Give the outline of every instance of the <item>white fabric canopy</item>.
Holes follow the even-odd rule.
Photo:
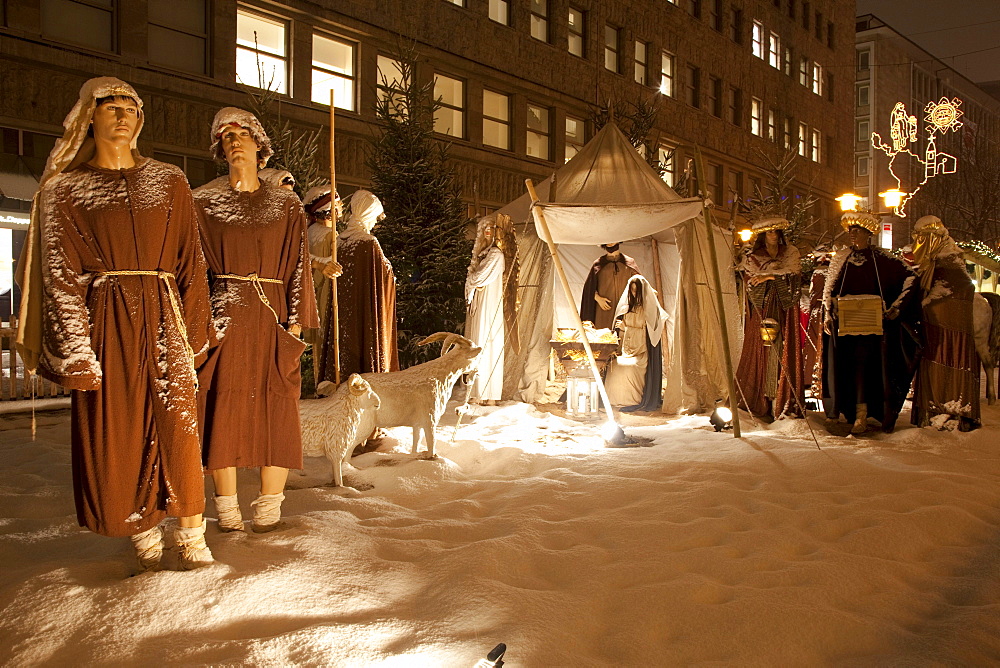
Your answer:
[[[555,243],[596,245],[625,241],[649,236],[697,216],[703,207],[701,198],[680,198],[644,160],[613,123],[609,123],[568,162],[556,172],[545,193],[539,192],[540,202],[536,204],[544,215]]]

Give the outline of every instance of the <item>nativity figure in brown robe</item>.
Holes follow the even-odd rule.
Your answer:
[[[204,540],[204,492],[197,421],[197,381],[194,366],[204,360],[210,336],[210,310],[205,262],[199,239],[196,212],[187,180],[179,168],[143,157],[134,149],[144,118],[141,99],[130,85],[109,76],[86,81],[78,101],[64,121],[65,132],[50,154],[32,210],[31,224],[18,278],[23,290],[18,337],[19,348],[27,368],[72,391],[71,446],[74,493],[79,524],[105,536],[130,536],[141,567],[158,571],[164,546],[160,523],[167,515],[180,518],[174,532],[181,570],[210,564],[214,559]]]
[[[582,291],[580,313],[582,321],[591,321],[596,329],[612,328],[615,320],[615,309],[631,277],[641,273],[633,258],[620,252],[620,243],[613,244],[602,244],[601,248],[605,250],[605,254],[595,261],[589,272]]]
[[[318,326],[303,208],[294,193],[258,180],[258,171],[272,153],[269,140],[257,118],[243,110],[229,107],[218,111],[213,123],[211,151],[216,159],[228,163],[229,173],[197,189],[194,194],[200,216],[203,245],[210,272],[214,328],[220,344],[212,349],[199,374],[204,466],[211,472],[215,485],[215,500],[221,531],[238,531],[244,528],[237,493],[236,468],[260,468],[260,494],[253,504],[253,531],[264,532],[277,529],[288,469],[303,467],[298,404],[300,393],[300,357],[306,345],[299,337],[302,329]]]
[[[376,196],[367,190],[358,190],[351,197],[351,214],[344,230],[338,237],[338,259],[344,272],[338,280],[340,373],[343,380],[353,373],[378,373],[399,370],[395,300],[396,296],[395,276],[392,268],[372,230],[378,221],[384,217],[382,204]],[[328,334],[324,353],[323,380],[335,381],[335,371],[332,359],[334,331]]]

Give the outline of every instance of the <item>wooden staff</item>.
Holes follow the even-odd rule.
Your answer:
[[[730,404],[733,420],[733,432],[735,438],[741,438],[741,431],[739,417],[739,404],[736,393],[734,372],[731,355],[728,325],[726,318],[715,240],[711,206],[706,197],[704,201],[703,215],[705,223],[716,298],[716,303],[723,349],[723,358],[726,370]],[[703,159],[700,147],[695,145],[695,154],[697,182],[700,187],[707,183],[707,174],[704,169]]]
[[[575,301],[565,273],[557,247],[552,238],[543,214],[538,207],[532,206],[531,210],[536,222],[542,230],[553,260],[555,269],[565,293],[571,311],[575,317],[574,323],[577,327],[586,353],[591,371],[598,386],[600,396],[609,421],[616,424],[612,408],[589,341],[578,309],[574,306]],[[538,202],[538,195],[531,179],[527,179],[525,182],[533,204]]]
[[[333,220],[332,241],[332,262],[337,263],[337,234],[336,179],[335,156],[335,91],[331,87],[330,96],[330,117],[329,122],[330,140],[329,144],[330,160],[331,212]],[[335,382],[338,386],[341,381],[339,338],[339,320],[338,287],[337,278],[331,278],[331,287],[332,325],[333,333],[332,341],[333,347],[333,361],[335,372]]]

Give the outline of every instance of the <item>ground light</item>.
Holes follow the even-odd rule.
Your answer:
[[[721,399],[716,401],[716,407],[710,417],[710,422],[718,433],[726,429],[732,428],[732,423],[733,415],[731,409],[725,406],[721,405]]]
[[[628,438],[620,426],[616,423],[609,420],[601,427],[601,434],[607,445],[622,445],[628,443]]]

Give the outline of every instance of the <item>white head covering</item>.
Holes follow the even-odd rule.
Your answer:
[[[383,205],[377,197],[369,191],[365,190],[358,190],[351,196],[351,217],[349,223],[362,227],[364,231],[370,234],[372,229],[378,221],[378,217],[384,213]]]
[[[310,214],[331,210],[333,205],[333,199],[329,197],[331,191],[330,184],[326,183],[312,187],[305,195],[303,202],[306,212]]]
[[[141,158],[136,149],[136,143],[144,122],[141,99],[130,85],[114,77],[96,77],[82,84],[78,100],[64,120],[64,134],[55,144],[49,156],[32,204],[29,230],[19,263],[16,279],[22,293],[19,311],[17,345],[27,371],[32,374],[37,367],[42,348],[42,290],[40,197],[42,190],[52,178],[89,160],[96,154],[95,140],[87,134],[99,99],[116,96],[130,97],[135,100],[138,110],[138,119],[135,132],[130,143],[135,159]]]
[[[290,178],[292,179],[292,183],[294,184],[294,178],[290,172],[286,170],[282,170],[274,168],[266,168],[259,171],[257,175],[260,180],[265,182],[274,187],[283,187],[285,179]]]
[[[656,292],[644,277],[640,275],[633,275],[629,280],[618,302],[615,313],[615,319],[625,314],[628,310],[629,295],[632,282],[639,282],[643,297],[643,314],[645,318],[648,336],[654,346],[659,342],[669,315],[660,307]]]
[[[222,162],[227,161],[221,144],[221,136],[224,128],[230,125],[235,125],[247,129],[258,147],[258,169],[263,169],[273,153],[271,142],[258,119],[251,113],[245,110],[233,107],[226,107],[219,110],[214,118],[212,126],[212,143],[210,147],[210,152],[217,161]]]

